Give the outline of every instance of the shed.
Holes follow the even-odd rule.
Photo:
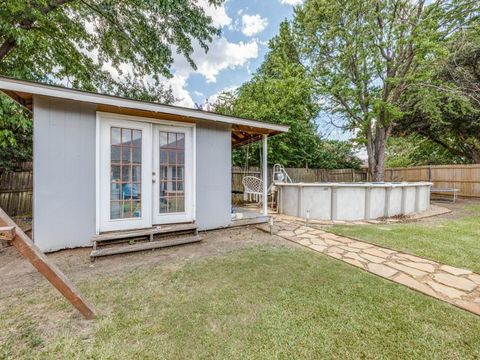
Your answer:
[[[33,219],[33,240],[40,249],[47,252],[68,248],[91,246],[91,238],[104,233],[147,229],[173,224],[195,224],[200,231],[226,227],[232,224],[231,183],[231,148],[263,139],[264,154],[263,179],[267,178],[266,150],[268,137],[288,131],[286,126],[222,115],[210,112],[84,91],[3,77],[0,77],[0,90],[33,112],[34,164]],[[266,215],[266,201],[263,201],[263,215]],[[264,196],[267,190],[264,183]]]

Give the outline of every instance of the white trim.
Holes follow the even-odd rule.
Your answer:
[[[154,194],[151,181],[154,164],[154,149],[153,138],[154,134],[153,130],[156,125],[177,128],[187,128],[191,130],[190,136],[191,158],[191,196],[190,215],[188,219],[181,219],[177,221],[194,221],[196,220],[196,124],[192,123],[184,123],[166,120],[127,115],[96,111],[96,152],[95,156],[96,200],[96,234],[105,231],[111,231],[105,229],[102,224],[101,168],[101,125],[103,120],[110,124],[115,124],[119,126],[135,127],[135,123],[141,127],[149,126],[148,140],[144,137],[141,141],[146,141],[149,145],[150,149],[144,152],[149,154],[150,161],[143,165],[148,167],[147,171],[150,176],[144,176],[150,188],[150,192],[142,192],[143,201],[147,201],[150,210],[148,215],[150,219],[149,224],[144,227],[152,227],[155,206],[154,205]],[[122,219],[110,221],[121,223]],[[111,230],[123,230],[120,226],[118,229]],[[136,226],[127,229],[131,229],[138,228]],[[177,222],[173,219],[172,223]]]
[[[100,115],[97,111],[96,116],[96,132],[95,137],[96,135],[95,164],[95,174],[96,208],[96,224],[95,228],[97,236],[100,232],[100,175],[100,121]]]
[[[132,121],[143,122],[153,124],[166,125],[180,127],[195,127],[196,125],[195,123],[183,122],[174,121],[155,118],[144,117],[132,115],[119,114],[110,112],[97,111],[97,114],[101,115],[102,118],[109,118],[121,120]]]
[[[137,121],[130,121],[112,116],[113,117],[98,115],[100,125],[99,134],[100,138],[98,152],[99,159],[98,178],[97,182],[98,190],[97,217],[99,217],[98,232],[138,229],[152,227],[152,186],[151,179],[152,165],[151,150],[152,146],[151,141],[151,124]],[[116,126],[142,130],[142,177],[141,190],[142,198],[141,206],[142,208],[141,217],[125,219],[110,219],[110,150],[110,132],[109,130],[111,126]]]
[[[193,130],[196,128],[154,124],[152,134],[153,161],[152,172],[155,172],[155,182],[153,186],[153,210],[152,221],[153,225],[158,225],[183,222],[189,222],[194,220],[194,199],[196,195],[194,184],[194,159],[195,150],[193,146]],[[159,162],[159,151],[160,147],[159,142],[158,135],[160,131],[180,132],[185,134],[185,146],[184,179],[185,179],[184,190],[185,212],[160,214],[160,208],[159,204],[160,192],[158,187],[160,175]]]
[[[192,170],[193,174],[192,175],[192,187],[193,191],[192,198],[192,218],[195,223],[196,220],[196,188],[197,190],[196,184],[197,166],[196,168],[197,160],[197,155],[196,157],[197,152],[196,143],[196,126],[194,126],[192,130],[192,154],[193,152],[192,159],[193,163]]]
[[[0,77],[0,89],[40,95],[104,105],[109,105],[118,107],[158,112],[194,118],[252,127],[281,132],[287,132],[290,128],[287,126],[274,124],[252,120],[239,118],[198,110],[180,107],[140,101],[131,99],[101,94],[81,91],[78,90],[43,84],[24,81],[2,77]]]
[[[267,186],[268,178],[268,149],[267,147],[268,137],[267,135],[263,135],[262,147],[263,153],[263,163],[263,167],[262,171],[263,179],[262,211],[264,216],[268,215],[268,209],[267,205],[268,203],[268,190]]]

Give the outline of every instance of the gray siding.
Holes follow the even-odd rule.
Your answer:
[[[95,105],[46,97],[34,96],[34,196],[33,213],[34,217],[33,232],[34,242],[44,251],[54,251],[59,249],[90,246],[90,239],[95,233],[96,210],[95,165],[96,114]],[[196,222],[201,230],[213,229],[228,226],[231,221],[231,125],[211,122],[200,122],[196,128]]]
[[[95,142],[96,120],[95,105],[51,98],[34,96],[34,195],[33,214],[34,218],[33,231],[34,242],[44,251],[52,251],[64,248],[70,248],[90,245],[90,240],[95,231]]]
[[[196,135],[196,218],[199,228],[203,230],[224,227],[230,224],[231,220],[231,126],[227,124],[209,123],[204,122],[197,124]]]

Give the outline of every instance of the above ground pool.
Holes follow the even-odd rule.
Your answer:
[[[279,213],[304,218],[320,220],[344,220],[351,221],[382,218],[417,213],[428,210],[430,206],[430,189],[433,183],[427,182],[387,182],[383,183],[275,183],[279,190],[278,205]]]

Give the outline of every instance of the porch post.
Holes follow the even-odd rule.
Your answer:
[[[262,171],[263,175],[263,203],[262,201],[263,209],[263,215],[268,215],[268,211],[267,207],[268,201],[267,187],[268,179],[268,169],[267,148],[267,141],[268,135],[264,134],[263,137],[262,147],[263,153],[263,167]]]

